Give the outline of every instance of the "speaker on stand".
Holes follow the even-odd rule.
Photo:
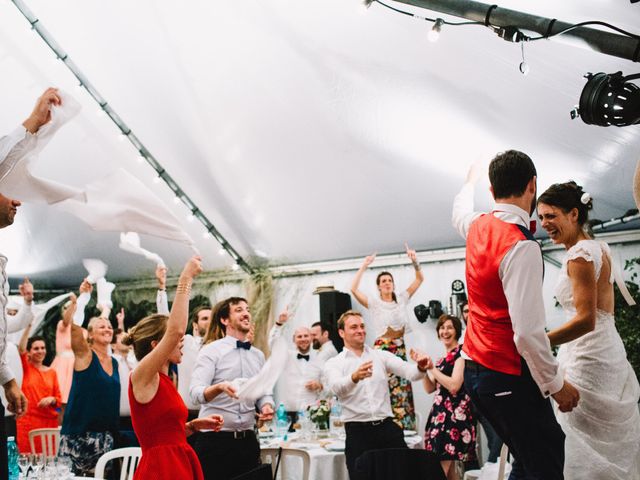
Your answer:
[[[335,347],[338,352],[342,351],[344,344],[342,338],[338,335],[337,322],[343,313],[351,309],[351,295],[335,290],[317,292],[320,302],[320,322],[326,325],[329,330],[329,336]]]

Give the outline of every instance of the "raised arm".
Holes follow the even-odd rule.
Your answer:
[[[78,371],[85,370],[90,365],[92,356],[91,349],[84,335],[84,332],[82,328],[71,321],[77,308],[77,298],[74,293],[70,295],[70,304],[63,314],[63,323],[66,325],[71,325],[71,345],[75,358],[74,365],[74,369]]]
[[[25,327],[19,342],[18,347],[19,353],[22,354],[26,352],[27,348],[28,339],[30,334],[31,328],[31,324],[30,324]]]
[[[470,225],[482,214],[479,212],[474,212],[474,201],[475,185],[486,171],[482,164],[476,162],[470,166],[465,182],[460,191],[456,196],[453,203],[452,218],[452,223],[455,229],[459,232],[462,237],[466,239]]]
[[[85,277],[79,288],[80,294],[76,301],[75,312],[72,316],[68,318],[63,314],[63,324],[67,326],[73,323],[80,327],[83,325],[85,317],[84,315],[85,309],[90,300],[93,287],[89,281]]]
[[[19,287],[19,291],[24,301],[24,305],[20,308],[15,316],[7,318],[7,333],[14,333],[31,326],[34,319],[34,315],[32,310],[32,306],[34,295],[33,285],[31,283],[28,278],[25,277],[24,281]]]
[[[189,299],[193,279],[202,271],[201,258],[195,255],[188,261],[180,275],[171,312],[167,321],[166,330],[162,338],[155,347],[139,363],[131,375],[131,380],[135,397],[141,403],[146,403],[155,397],[158,386],[158,373],[168,362],[172,353],[180,344],[185,333],[188,321]]]
[[[406,252],[415,270],[415,278],[414,280],[407,289],[407,292],[410,298],[415,293],[422,283],[424,279],[420,264],[417,259],[417,255],[415,250],[410,249],[407,243],[405,243]]]
[[[375,259],[375,253],[364,259],[363,263],[357,272],[352,282],[351,287],[351,292],[359,303],[366,308],[368,308],[368,297],[364,293],[359,290],[359,286],[364,272]]]
[[[589,262],[582,258],[577,258],[567,263],[567,269],[569,277],[571,281],[574,301],[576,309],[576,315],[561,326],[548,333],[549,339],[552,345],[557,345],[569,342],[586,334],[594,330],[596,321],[596,314],[597,296],[593,293],[597,291],[597,283],[595,273],[595,268],[593,262]]]
[[[268,345],[271,350],[275,341],[281,336],[284,329],[284,326],[289,319],[288,305],[286,306],[283,312],[279,315],[278,319],[272,327],[269,332],[268,341]]]

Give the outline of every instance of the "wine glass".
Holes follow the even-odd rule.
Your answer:
[[[27,476],[27,472],[29,468],[30,462],[30,455],[28,454],[20,454],[18,458],[18,464],[20,471],[20,478],[24,480]]]

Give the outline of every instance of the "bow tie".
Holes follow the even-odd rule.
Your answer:
[[[251,348],[251,342],[243,342],[239,340],[237,340],[236,347],[238,348],[242,348],[248,350],[252,349]]]
[[[531,220],[529,225],[529,229],[532,234],[535,234],[537,227],[537,221],[535,220]]]
[[[305,355],[300,353],[297,354],[297,359],[303,359],[307,361],[309,361],[309,355]]]

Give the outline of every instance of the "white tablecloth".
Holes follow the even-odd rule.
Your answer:
[[[300,449],[304,450],[309,454],[310,462],[309,480],[349,480],[346,464],[344,452],[329,451],[324,448],[317,442],[299,442],[293,439],[284,446],[283,451],[290,449]],[[281,463],[281,470],[283,462],[286,462],[286,478],[282,478],[279,470],[278,479],[285,480],[302,480],[302,460],[298,458],[292,458],[285,455],[284,459]],[[423,448],[422,438],[418,436],[406,437],[405,440],[410,448]],[[260,442],[262,448],[277,448],[283,443],[275,440],[264,440]],[[328,443],[331,439],[323,441]]]

